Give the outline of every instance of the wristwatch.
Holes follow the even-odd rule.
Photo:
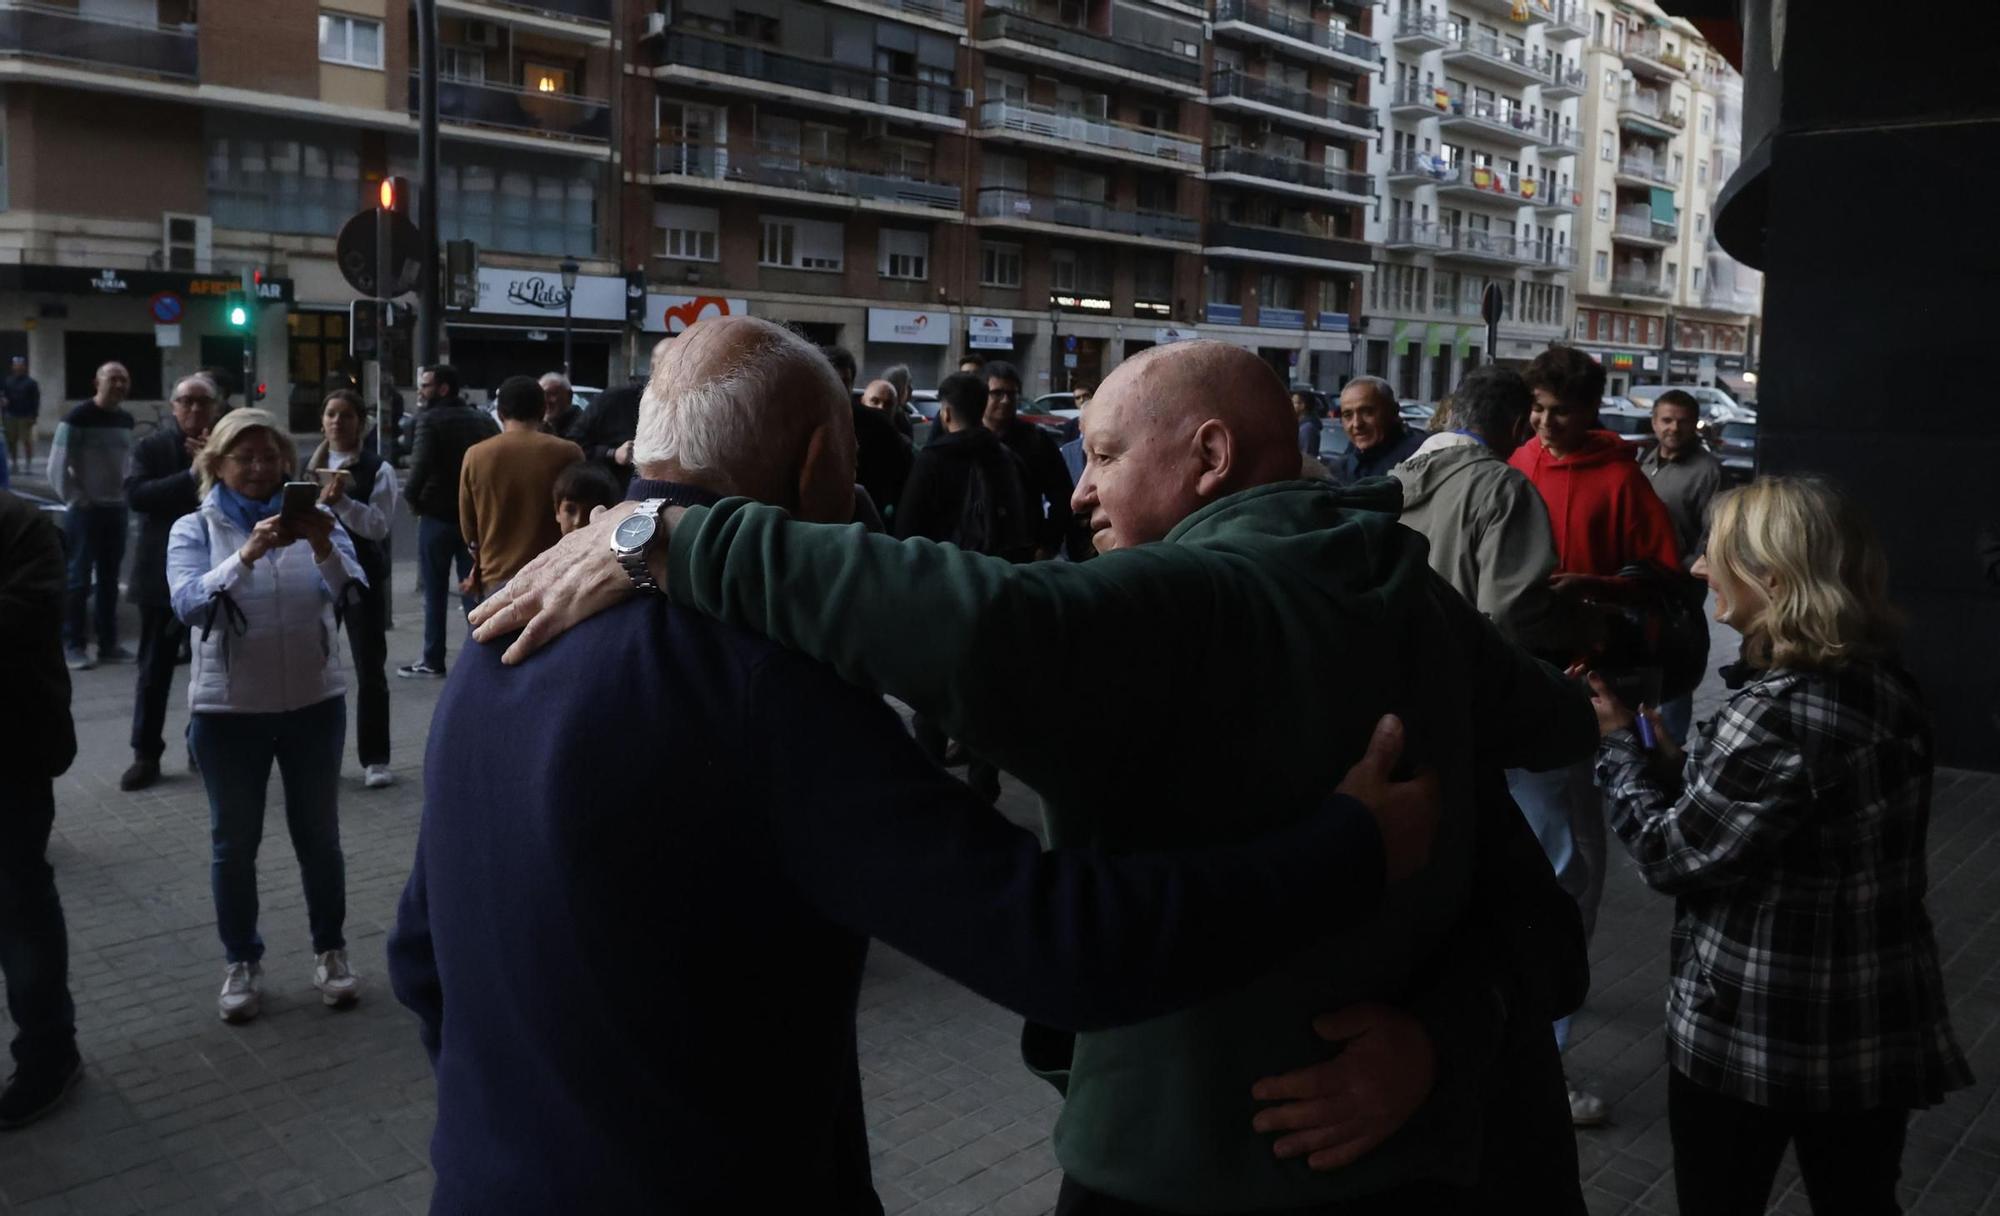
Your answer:
[[[641,501],[637,511],[627,517],[614,529],[610,544],[611,551],[638,591],[660,594],[662,590],[651,575],[646,559],[647,551],[656,536],[661,533],[661,514],[669,500],[657,497]]]

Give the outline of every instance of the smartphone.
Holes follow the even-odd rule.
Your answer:
[[[307,516],[317,509],[320,487],[312,481],[292,481],[284,484],[280,512],[281,519],[290,520]]]

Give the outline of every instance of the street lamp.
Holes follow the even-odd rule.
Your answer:
[[[564,295],[565,318],[563,352],[563,372],[566,379],[572,375],[573,314],[573,300],[574,290],[580,268],[579,263],[572,257],[566,256],[559,266]]]
[[[1050,303],[1049,376],[1049,392],[1059,391],[1061,387],[1057,371],[1061,361],[1061,354],[1058,338],[1060,307],[1057,301],[1052,298]]]

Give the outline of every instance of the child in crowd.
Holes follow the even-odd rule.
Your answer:
[[[564,536],[587,525],[594,507],[616,505],[623,497],[619,488],[601,467],[585,462],[579,462],[564,469],[552,488],[558,528]]]

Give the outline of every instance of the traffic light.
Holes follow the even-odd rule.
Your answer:
[[[387,176],[380,181],[378,189],[378,210],[407,214],[410,210],[410,184],[407,178],[396,176]]]
[[[247,298],[241,292],[231,292],[226,295],[224,313],[227,324],[233,331],[244,332],[250,328],[250,310]]]

